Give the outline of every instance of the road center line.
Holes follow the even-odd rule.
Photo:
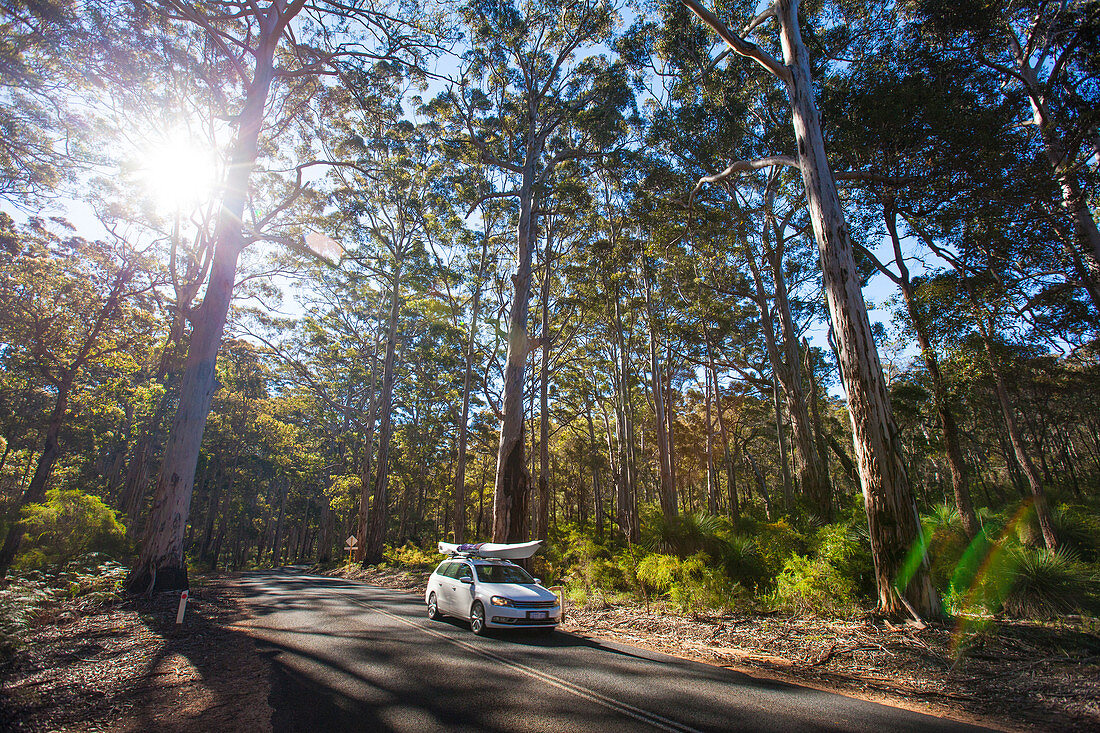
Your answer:
[[[489,659],[542,682],[648,724],[658,729],[675,733],[703,733],[699,730],[606,696],[600,693],[568,681],[548,673],[509,659],[477,646],[451,637],[386,610],[373,603],[366,602],[344,595],[351,602],[379,613],[420,631]]]

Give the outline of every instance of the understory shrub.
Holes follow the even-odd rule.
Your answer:
[[[799,555],[792,555],[786,562],[783,570],[776,580],[775,598],[779,606],[795,613],[836,613],[847,615],[856,609],[856,591],[854,582],[828,563],[818,558],[813,559]]]
[[[611,537],[607,532],[602,539],[596,537],[592,527],[569,523],[550,528],[549,541],[543,551],[535,555],[536,564],[545,563],[545,570],[539,568],[546,578],[570,578],[576,579],[590,574],[579,570],[584,566],[589,565],[598,559],[609,560],[617,550],[623,549]]]
[[[22,523],[25,533],[21,546],[22,550],[13,563],[14,569],[30,569],[67,562],[80,555],[91,552],[117,556],[126,552],[127,544],[124,527],[119,520],[118,513],[109,507],[97,496],[85,494],[76,489],[53,488],[46,491],[46,502],[25,506],[22,515]]]
[[[1085,506],[1061,504],[1052,513],[1052,518],[1059,544],[1076,553],[1083,561],[1095,563],[1100,560],[1100,517]]]
[[[719,550],[722,535],[730,529],[729,521],[722,517],[701,512],[680,513],[672,517],[666,517],[660,507],[654,504],[648,504],[641,511],[642,545],[651,551],[687,557],[703,551],[715,556]]]
[[[717,560],[729,579],[750,590],[758,588],[766,579],[766,572],[761,558],[759,544],[756,539],[740,534],[731,533],[721,538],[717,551]]]
[[[386,546],[383,551],[383,560],[390,564],[408,568],[425,569],[433,568],[441,561],[441,556],[433,550],[425,550],[409,542],[400,547]]]
[[[846,615],[858,610],[860,598],[867,595],[869,587],[873,588],[873,575],[869,547],[865,547],[864,538],[858,530],[850,525],[841,523],[826,525],[818,530],[813,544],[815,548],[813,556],[794,554],[787,559],[777,578],[774,596],[778,606],[797,613],[813,612]]]
[[[1020,535],[1011,524],[996,539],[982,531],[959,560],[944,600],[948,613],[1004,613],[1021,618],[1044,619],[1067,613],[1082,611],[1095,613],[1100,607],[1100,582],[1095,567],[1083,562],[1071,547],[1061,547],[1055,552],[1022,544]]]
[[[796,554],[806,554],[810,548],[806,536],[798,531],[789,524],[786,518],[782,518],[775,522],[759,524],[756,528],[759,555],[763,568],[763,573],[766,578],[775,578],[782,572],[789,557]]]
[[[118,598],[129,569],[99,553],[90,553],[74,559],[63,565],[12,574],[6,587],[0,589],[0,660],[9,655],[22,643],[23,636],[32,625],[49,621],[56,616],[59,602],[79,599],[78,603],[67,605],[68,614],[81,614]]]
[[[706,555],[699,553],[685,559],[672,555],[655,553],[647,556],[639,562],[636,572],[636,577],[646,595],[666,596],[679,611],[684,612],[731,607],[738,594],[724,575],[711,566]]]
[[[941,594],[948,592],[952,578],[960,561],[970,544],[963,528],[960,516],[957,509],[947,504],[936,505],[928,514],[921,517],[922,528],[928,545],[928,554],[931,561],[931,573],[933,584]]]
[[[604,544],[580,533],[571,531],[563,539],[552,543],[547,555],[549,560],[546,574],[547,578],[563,578],[567,588],[582,588],[586,596],[600,597],[601,602],[617,595],[638,591],[635,571],[641,552],[640,548],[629,548],[615,544],[609,538]]]

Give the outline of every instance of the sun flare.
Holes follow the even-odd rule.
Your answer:
[[[214,151],[187,135],[173,135],[164,144],[151,149],[146,153],[140,173],[150,196],[159,208],[169,211],[193,208],[205,202],[213,194],[217,179],[217,166]]]

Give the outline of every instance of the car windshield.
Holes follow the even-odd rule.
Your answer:
[[[479,580],[483,582],[494,583],[534,584],[534,579],[519,567],[507,565],[477,565],[476,569]]]

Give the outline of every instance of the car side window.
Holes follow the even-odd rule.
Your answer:
[[[473,578],[471,570],[469,566],[463,563],[459,565],[459,568],[456,576],[455,577],[460,580],[466,578],[472,579]]]
[[[454,563],[448,561],[444,561],[436,570],[436,574],[442,577],[449,577],[450,573],[454,570]]]

